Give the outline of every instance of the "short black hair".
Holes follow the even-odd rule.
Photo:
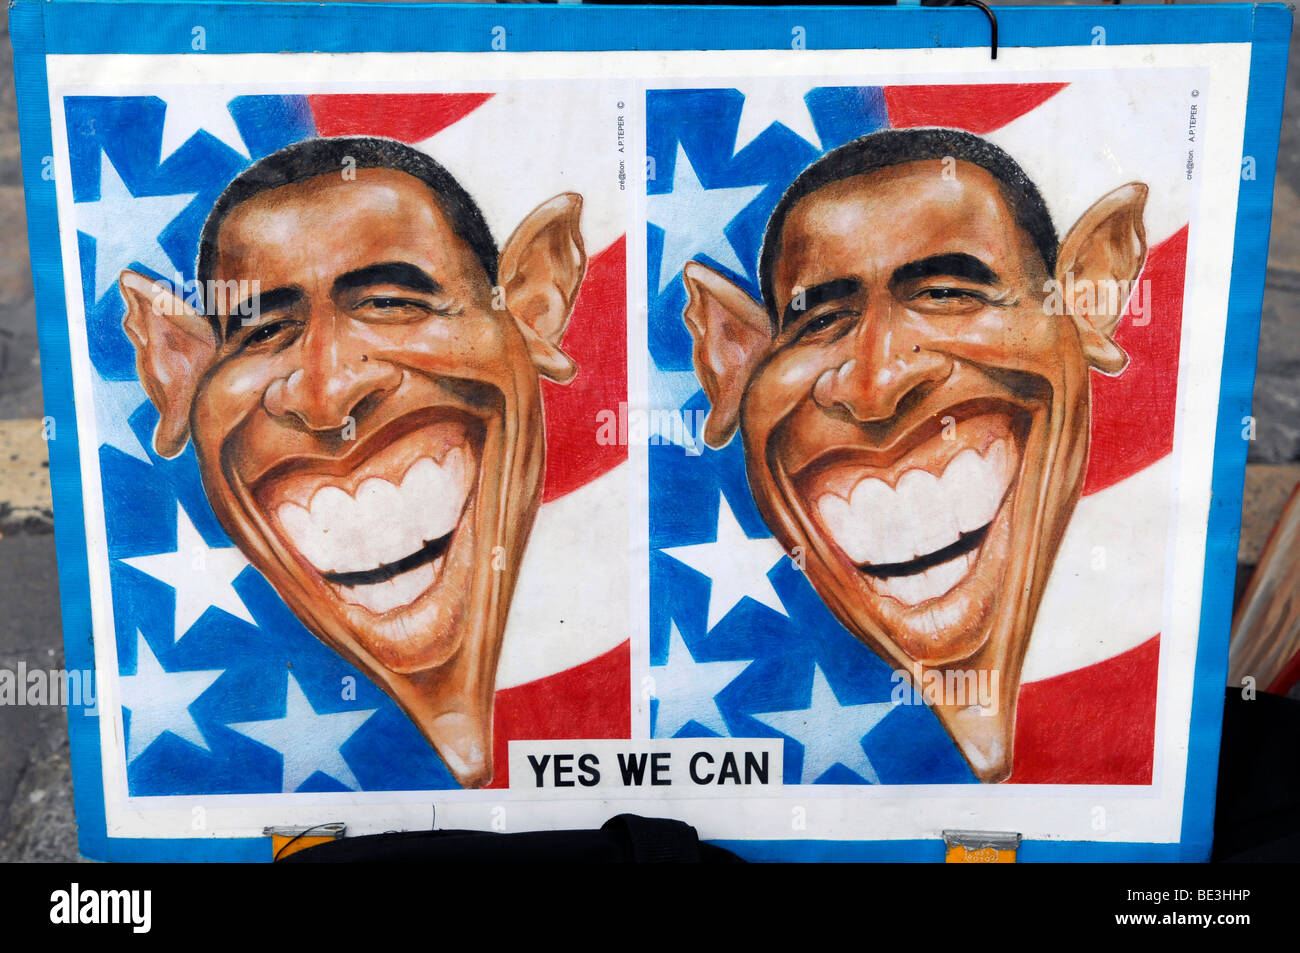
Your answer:
[[[253,163],[232,180],[217,199],[201,231],[196,272],[200,293],[209,286],[217,267],[219,229],[228,215],[240,204],[264,192],[327,174],[339,174],[348,169],[390,169],[406,173],[426,184],[456,235],[464,241],[478,260],[492,286],[497,283],[498,249],[480,209],[465,189],[443,166],[421,151],[396,140],[378,137],[353,136],[312,138],[289,145]]]
[[[975,164],[995,177],[1016,221],[1032,241],[1050,274],[1054,271],[1059,241],[1042,195],[1021,167],[1004,151],[987,140],[963,130],[944,128],[883,129],[866,135],[828,152],[801,172],[783,194],[768,221],[760,253],[759,280],[762,298],[775,327],[779,325],[778,303],[774,299],[773,274],[782,243],[781,235],[785,220],[795,205],[814,191],[844,179],[911,162],[950,158]]]

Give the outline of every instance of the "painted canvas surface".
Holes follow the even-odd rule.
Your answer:
[[[674,679],[718,690],[693,718],[663,705],[656,734],[708,729],[787,737],[786,783],[875,784],[965,782],[1144,784],[1151,783],[1169,515],[1185,265],[1192,192],[1183,171],[1186,117],[1197,113],[1194,83],[1103,82],[784,88],[779,124],[760,125],[762,88],[649,90],[647,150],[655,176],[648,189],[651,380],[700,427],[651,449],[652,636]],[[1118,105],[1090,127],[1086,102],[1100,98]],[[1080,149],[1057,149],[1057,131],[1069,127]]]
[[[749,858],[939,858],[945,829],[1015,832],[1043,856],[1199,857],[1207,853],[1223,667],[1231,561],[1216,502],[1245,459],[1230,437],[1250,388],[1237,370],[1254,332],[1237,267],[1239,208],[1268,208],[1244,165],[1255,29],[1233,19],[1218,46],[1111,32],[1116,42],[1020,40],[991,60],[983,47],[873,49],[855,32],[833,47],[719,36],[705,40],[706,12],[637,10],[559,38],[546,10],[473,7],[445,31],[444,9],[328,8],[301,39],[269,4],[228,14],[265,27],[202,52],[54,39],[46,53],[23,144],[47,134],[50,176],[29,195],[50,413],[71,442],[52,444],[70,658],[95,666],[98,709],[70,712],[80,806],[97,856],[167,858],[187,854],[265,859],[264,827],[344,822],[352,834],[444,826],[503,831],[596,827],[620,811],[678,818]],[[58,3],[20,16],[29,47],[66,34]],[[810,10],[796,37],[826,37],[841,13]],[[392,17],[411,16],[436,50],[416,47]],[[770,27],[772,12],[748,10],[738,23]],[[1106,8],[1115,25],[1149,14]]]
[[[628,735],[627,638],[602,622],[625,602],[627,549],[601,523],[625,521],[624,448],[594,444],[584,423],[625,395],[624,245],[614,200],[599,191],[585,201],[581,171],[563,162],[574,126],[556,121],[552,162],[534,148],[527,175],[465,155],[465,143],[541,104],[505,93],[226,97],[182,88],[157,96],[67,97],[65,107],[98,436],[129,791],[137,795],[428,789],[503,785],[508,740]],[[433,154],[470,173],[465,186]]]

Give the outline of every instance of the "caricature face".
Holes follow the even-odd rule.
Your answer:
[[[391,671],[407,673],[442,665],[476,630],[499,637],[517,567],[538,502],[544,454],[537,372],[515,321],[493,303],[488,276],[423,183],[404,173],[369,168],[350,180],[327,175],[260,194],[235,208],[219,231],[216,279],[260,281],[260,318],[249,323],[219,315],[227,331],[193,405],[191,429],[205,485],[224,526],[302,619],[325,640],[351,655],[370,656]]]
[[[1137,181],[1118,187],[1091,204],[1058,245],[1053,275],[992,174],[970,162],[915,160],[827,183],[794,201],[765,250],[775,319],[728,277],[697,261],[682,270],[688,298],[682,315],[694,340],[693,363],[711,404],[702,436],[715,449],[741,431],[750,488],[765,520],[845,628],[918,682],[924,669],[961,668],[999,676],[996,705],[943,700],[933,706],[978,778],[996,782],[1009,776],[1019,674],[1040,599],[1083,483],[1088,450],[1090,373],[1120,374],[1128,359],[1113,337],[1147,252],[1142,217],[1148,189]],[[869,136],[842,149],[867,148]]]
[[[782,319],[770,353],[751,381],[740,415],[751,484],[762,511],[787,544],[807,547],[809,578],[848,627],[905,664],[946,665],[991,648],[996,656],[1020,655],[1066,523],[1079,494],[1087,454],[1088,368],[1073,322],[1044,313],[1046,266],[1004,199],[995,178],[979,167],[959,162],[955,178],[943,176],[939,162],[914,162],[833,183],[797,202],[784,224],[773,289]]]
[[[327,174],[255,194],[228,211],[215,237],[214,316],[221,333],[171,290],[140,273],[126,270],[118,281],[128,310],[122,327],[136,348],[138,377],[160,414],[153,441],[161,456],[176,456],[192,438],[207,496],[228,534],[313,633],[376,680],[405,710],[462,785],[479,786],[492,779],[492,712],[497,663],[509,605],[539,501],[545,465],[545,437],[538,374],[566,384],[578,371],[560,345],[585,272],[586,258],[578,225],[583,200],[576,193],[559,194],[530,211],[500,250],[497,287],[423,181],[394,169],[365,168],[349,177]],[[224,299],[234,287],[256,292],[255,303]],[[362,139],[356,148],[382,148]]]

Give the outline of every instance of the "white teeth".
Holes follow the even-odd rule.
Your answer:
[[[901,501],[901,510],[911,516],[902,524],[910,529],[911,540],[910,551],[916,555],[922,555],[937,551],[957,541],[959,534],[956,516],[951,506],[934,506],[934,501],[940,492],[940,479],[927,471],[916,469],[905,472],[899,479],[896,491],[897,500]],[[909,555],[898,561],[910,559]]]
[[[956,558],[949,561],[929,568],[923,574],[926,590],[940,596],[952,589],[962,578],[968,568],[964,558]],[[927,594],[927,598],[936,597]]]
[[[951,590],[966,576],[977,560],[977,552],[972,551],[919,573],[881,578],[865,576],[876,594],[892,597],[905,605],[912,606],[931,599],[939,598]]]
[[[944,475],[946,480],[951,479],[955,485],[967,488],[956,499],[955,516],[961,532],[970,532],[987,524],[996,513],[1005,485],[1001,483],[1001,472],[991,450],[983,459],[973,450],[964,450],[950,463]]]
[[[355,586],[337,586],[347,602],[361,606],[376,614],[380,614],[411,603],[432,584],[440,572],[445,556],[382,582]]]
[[[821,517],[840,547],[856,564],[881,564],[912,559],[912,553],[908,515],[902,500],[885,482],[873,478],[865,478],[857,483],[847,501],[833,494],[823,495],[818,502]],[[871,519],[855,518],[855,514],[869,514]]]
[[[444,537],[456,527],[468,497],[473,476],[467,451],[457,446],[446,454],[441,464],[426,456],[410,467],[399,487],[377,476],[362,480],[353,497],[338,486],[324,486],[311,497],[309,509],[287,501],[276,508],[276,518],[292,544],[320,573],[369,571],[388,565],[419,551],[426,543]],[[396,580],[374,585],[383,588]]]
[[[835,493],[825,493],[815,502],[822,522],[838,546],[854,563],[865,566],[901,563],[934,553],[958,542],[962,534],[983,528],[995,518],[1014,476],[1016,461],[1015,449],[1006,438],[995,441],[982,455],[972,448],[962,450],[949,462],[940,478],[918,467],[903,472],[894,489],[880,479],[864,475],[853,487],[847,500]],[[910,605],[942,595],[954,587],[974,563],[973,553],[918,573],[881,579],[869,577],[875,590]]]

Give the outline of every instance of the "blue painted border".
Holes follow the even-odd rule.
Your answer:
[[[65,647],[65,667],[74,670],[94,669],[88,568],[77,434],[58,226],[55,183],[43,177],[46,157],[53,155],[45,64],[43,7],[24,1],[9,8],[9,30],[13,49],[23,178],[40,353],[45,415],[56,425],[48,447],[54,511],[58,514],[54,528]],[[108,858],[98,720],[69,709],[69,733],[80,853],[95,860]]]
[[[1200,633],[1196,660],[1180,859],[1198,861],[1210,857],[1227,664],[1227,653],[1240,531],[1243,487],[1248,444],[1242,435],[1244,419],[1251,411],[1265,279],[1274,186],[1292,16],[1289,7],[1273,4],[1256,8],[1242,156],[1256,159],[1255,179],[1242,181],[1239,194],[1214,459]]]
[[[203,3],[160,0],[57,0],[45,4],[50,53],[190,53],[193,27],[204,27],[206,52],[490,51],[496,27],[505,27],[507,48],[514,51],[561,50],[790,49],[793,26],[803,26],[808,49],[964,47],[987,45],[989,33],[985,14],[973,8],[944,9],[912,7],[850,9],[831,7],[750,8],[738,7],[584,7],[580,5],[394,4]],[[1105,25],[1108,44],[1152,44],[1198,42],[1246,42],[1254,39],[1254,6],[1245,3],[1179,7],[1018,7],[997,9],[1001,47],[1090,45],[1094,26]],[[337,29],[339,22],[365,22],[365,30]],[[411,29],[417,18],[429,29]]]
[[[190,53],[195,26],[204,27],[205,53],[348,51],[490,51],[495,27],[503,27],[511,51],[639,49],[788,49],[794,25],[803,26],[808,48],[911,48],[984,46],[988,36],[982,12],[970,9],[894,8],[770,8],[529,6],[215,3],[161,0],[15,0],[10,12],[27,213],[46,411],[58,428],[49,446],[67,667],[93,668],[87,553],[54,185],[42,177],[44,157],[52,154],[45,53]],[[1291,17],[1286,5],[1245,3],[1196,6],[1019,7],[998,9],[1001,47],[1090,45],[1094,27],[1103,26],[1110,45],[1228,42],[1253,43],[1243,154],[1255,157],[1256,179],[1243,181],[1239,198],[1214,466],[1182,834],[1178,844],[1041,841],[1023,843],[1019,856],[1023,860],[1207,860],[1210,853],[1228,639],[1247,446],[1240,431],[1251,406]],[[124,839],[107,837],[97,721],[78,716],[69,722],[80,852],[94,860],[269,860],[264,839]],[[939,841],[718,841],[750,859],[938,861],[944,852]]]

